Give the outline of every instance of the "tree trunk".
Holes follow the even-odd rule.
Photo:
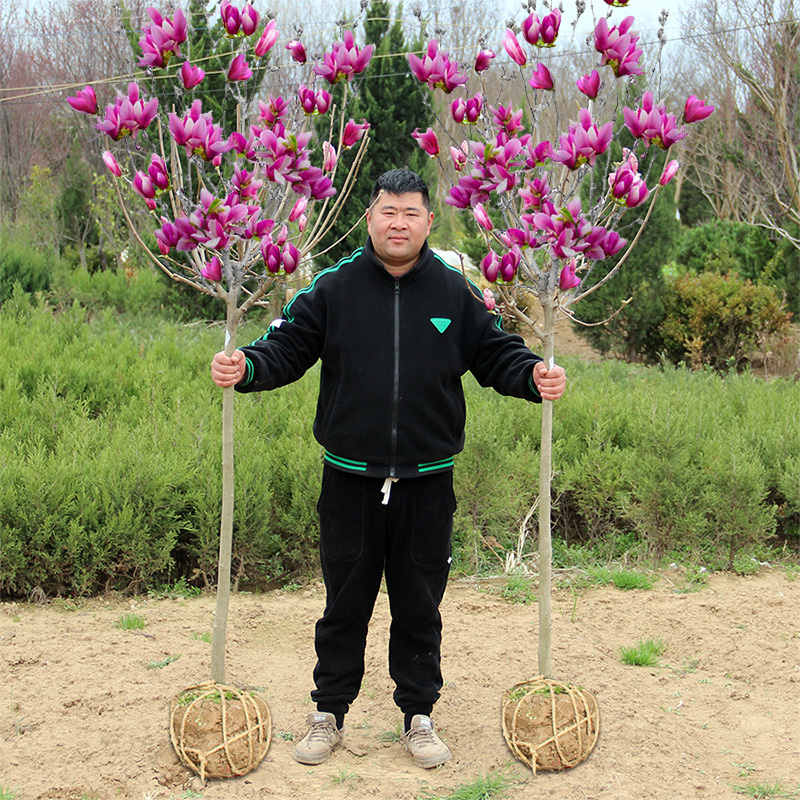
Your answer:
[[[542,407],[540,460],[538,525],[539,529],[539,576],[538,599],[539,622],[538,663],[539,674],[545,677],[552,677],[551,640],[552,627],[551,616],[551,583],[552,561],[551,524],[551,474],[553,402],[548,400],[542,400]],[[545,363],[549,366],[554,358],[554,342],[555,302],[551,300],[543,304],[544,326],[543,356]]]
[[[222,411],[222,498],[216,607],[212,634],[211,665],[212,681],[221,684],[226,684],[226,632],[230,595],[232,540],[234,497],[234,387],[223,388]],[[225,353],[231,356],[236,348],[236,334],[241,315],[237,305],[238,293],[229,290],[227,299],[226,318]]]

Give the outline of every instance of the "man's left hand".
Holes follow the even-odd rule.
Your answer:
[[[548,369],[544,362],[537,362],[533,369],[533,381],[542,399],[553,401],[559,399],[563,395],[566,385],[566,376],[565,371],[560,365],[555,365]]]

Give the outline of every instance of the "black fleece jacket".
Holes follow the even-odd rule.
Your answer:
[[[425,245],[417,265],[398,280],[390,275],[376,257],[369,238],[366,245],[333,267],[318,273],[311,284],[294,296],[264,336],[241,350],[246,354],[246,373],[236,389],[241,392],[271,390],[297,380],[320,358],[321,364],[320,388],[313,435],[325,449],[325,460],[336,468],[371,477],[415,477],[453,467],[453,456],[463,448],[466,407],[460,378],[470,370],[481,385],[492,387],[501,394],[541,402],[532,380],[533,364],[542,360],[528,349],[521,337],[503,332],[499,317],[487,312],[477,287],[466,282],[460,270],[449,267]]]

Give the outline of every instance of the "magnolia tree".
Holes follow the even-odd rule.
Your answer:
[[[415,78],[430,89],[454,94],[448,110],[463,132],[456,138],[430,128],[412,133],[425,153],[440,160],[444,174],[453,174],[442,148],[449,146],[449,158],[456,175],[446,203],[471,214],[488,247],[479,267],[484,278],[496,288],[483,290],[486,307],[521,321],[540,341],[545,362],[554,363],[554,327],[560,314],[575,318],[572,306],[607,282],[623,266],[625,255],[604,270],[604,260],[632,247],[643,231],[640,226],[630,242],[619,234],[627,211],[649,203],[645,223],[662,187],[673,178],[680,166],[673,160],[651,180],[648,172],[657,152],[668,151],[687,134],[682,124],[702,121],[714,111],[693,95],[685,101],[681,120],[649,91],[643,91],[642,46],[631,15],[614,23],[612,9],[596,23],[593,40],[600,64],[588,74],[574,76],[583,104],[565,115],[555,100],[551,50],[556,47],[562,20],[559,8],[541,16],[530,12],[518,31],[509,27],[497,51],[481,49],[471,69],[463,71],[434,38],[424,54],[407,56]],[[539,501],[539,673],[551,676],[550,612],[551,554],[550,503],[552,420],[552,402],[543,401]],[[500,51],[511,58],[523,100],[516,109],[500,95],[496,103],[488,102],[485,76]],[[623,130],[633,146],[620,150],[622,159],[612,164],[610,146]],[[558,119],[573,118],[557,139],[547,140],[539,131],[556,129]],[[602,192],[596,192],[597,170],[603,168]],[[628,6],[627,0],[604,0],[608,6]],[[530,299],[535,298],[541,313],[532,313]],[[583,289],[588,273],[594,273],[591,287]],[[502,87],[514,86],[506,74]]]
[[[226,302],[225,352],[235,351],[237,328],[249,308],[263,303],[276,283],[299,270],[335,220],[353,184],[367,141],[368,122],[347,119],[347,91],[341,108],[336,109],[326,88],[342,81],[347,85],[369,65],[373,47],[358,48],[349,29],[318,61],[308,60],[304,45],[296,38],[281,46],[275,19],[264,20],[249,2],[241,8],[223,0],[219,7],[224,32],[230,41],[230,60],[226,75],[226,97],[238,106],[239,130],[224,131],[202,104],[203,64],[191,61],[191,31],[181,8],[168,17],[148,7],[149,24],[142,27],[140,66],[143,80],[129,82],[113,103],[99,110],[94,88],[89,85],[67,100],[74,109],[95,118],[94,127],[112,141],[102,158],[114,177],[119,202],[124,207],[118,181],[127,180],[148,208],[158,251],[148,250],[126,210],[127,221],[152,261],[172,278]],[[233,475],[233,388],[223,390],[223,485],[217,602],[212,640],[212,680],[225,684],[225,643],[229,595],[234,488]],[[244,85],[253,77],[253,67],[266,62],[272,71],[281,71],[281,54],[293,61],[304,77],[290,92],[260,99],[252,109],[245,101]],[[183,107],[162,110],[156,97],[147,98],[140,84],[146,79],[175,81]],[[333,184],[343,151],[354,150],[338,194]]]

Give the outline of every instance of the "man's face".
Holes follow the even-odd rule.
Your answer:
[[[397,195],[384,191],[366,215],[368,230],[376,254],[388,271],[395,275],[401,275],[416,264],[421,249],[430,231],[434,215],[425,208],[422,194],[418,192],[410,192]]]

